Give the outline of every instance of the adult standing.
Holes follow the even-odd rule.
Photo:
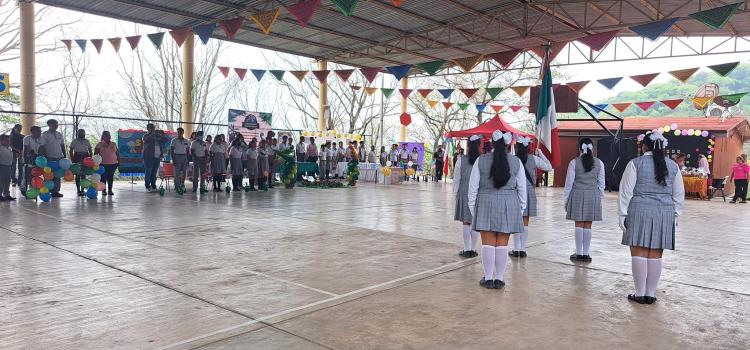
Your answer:
[[[440,145],[437,150],[433,154],[433,158],[435,162],[435,177],[436,181],[438,181],[442,180],[444,164],[444,151],[442,147],[442,145]]]
[[[21,192],[25,197],[27,188],[31,181],[32,177],[32,169],[34,165],[34,161],[38,154],[42,144],[42,132],[40,126],[32,126],[30,130],[31,134],[23,138],[23,149],[24,171],[24,176],[20,186],[21,186]]]
[[[95,145],[94,154],[99,154],[102,158],[100,165],[104,167],[104,172],[101,178],[102,182],[106,184],[106,189],[102,190],[102,195],[106,195],[113,196],[113,189],[114,173],[119,165],[120,157],[118,145],[113,142],[109,131],[103,131],[100,142]]]
[[[145,172],[145,187],[148,192],[152,192],[156,191],[156,178],[160,164],[162,153],[161,145],[164,143],[164,136],[163,131],[159,130],[157,131],[154,124],[150,123],[147,126],[147,133],[142,137],[143,147],[143,156]]]
[[[187,172],[188,162],[188,157],[190,142],[184,138],[184,129],[180,127],[177,130],[177,137],[172,140],[170,146],[170,155],[174,168],[175,188],[184,191],[185,187],[184,183]]]
[[[73,163],[82,163],[84,159],[92,156],[92,147],[90,141],[86,139],[86,133],[84,129],[79,129],[77,131],[76,138],[69,144],[69,157]],[[80,170],[75,176],[75,182],[77,190],[77,195],[80,197],[84,196],[84,188],[81,184],[81,181],[85,179],[86,175],[82,166]]]
[[[364,141],[360,141],[358,150],[359,160],[359,161],[363,163],[366,162],[368,153],[367,154],[367,149],[365,145]]]
[[[318,159],[318,151],[315,144],[315,140],[312,136],[309,141],[311,142],[307,145],[306,152],[306,162],[315,163],[317,163]],[[308,172],[307,176],[315,176],[314,172],[312,173]],[[322,173],[325,169],[320,169],[318,170]]]
[[[305,162],[306,160],[306,152],[305,137],[301,135],[298,143],[295,147],[295,151],[297,159],[297,162]]]
[[[709,163],[705,155],[701,154],[699,156],[698,166],[698,170],[703,172],[709,179],[711,176],[711,172]]]
[[[732,172],[730,177],[730,181],[734,181],[735,189],[735,193],[730,203],[736,203],[738,200],[741,203],[747,203],[746,199],[748,190],[748,176],[750,172],[750,167],[744,160],[742,156],[736,157],[736,163],[733,165]]]
[[[63,136],[59,131],[57,131],[59,125],[57,120],[53,119],[47,120],[48,130],[42,133],[41,140],[42,138],[42,145],[39,150],[40,155],[42,155],[46,157],[48,161],[58,161],[65,157],[65,144]],[[54,183],[54,188],[49,190],[52,192],[51,196],[55,198],[60,198],[64,196],[60,192],[60,178],[54,177],[53,181]]]
[[[668,144],[662,133],[648,133],[642,144],[643,155],[629,162],[623,174],[619,188],[619,223],[623,231],[622,244],[630,247],[632,270],[636,293],[628,295],[629,300],[642,304],[653,304],[656,300],[655,294],[662,268],[662,254],[664,249],[674,250],[675,232],[678,217],[682,214],[684,206],[684,187],[680,170],[675,162],[666,158],[664,150]]]
[[[13,152],[13,162],[11,166],[11,177],[12,185],[15,186],[23,180],[24,175],[23,143],[24,136],[22,133],[22,124],[15,124],[11,131],[10,137],[11,145],[10,145]]]
[[[381,167],[385,167],[388,160],[388,153],[386,150],[385,146],[381,146],[379,158]]]
[[[199,186],[202,190],[205,184],[204,173],[206,171],[207,161],[209,153],[207,143],[203,139],[203,131],[198,131],[194,140],[190,145],[190,153],[193,163],[193,178],[192,180],[193,184],[192,193],[197,193]]]
[[[373,145],[371,145],[370,151],[367,155],[367,163],[376,163],[377,161],[377,156],[375,150],[375,146]]]
[[[268,181],[268,188],[274,188],[275,181],[277,169],[277,158],[276,154],[280,151],[278,144],[278,139],[269,137],[268,142],[267,140],[268,145],[267,149],[268,149],[269,174]]]

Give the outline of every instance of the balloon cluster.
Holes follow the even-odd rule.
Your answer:
[[[104,167],[99,165],[102,159],[100,155],[85,158],[81,164],[73,163],[68,159],[61,159],[57,161],[48,161],[46,157],[42,156],[37,156],[31,171],[32,178],[30,183],[31,187],[26,192],[27,199],[34,199],[38,198],[45,202],[49,202],[51,198],[51,190],[55,187],[54,179],[59,178],[69,182],[75,180],[75,174],[83,174],[90,175],[91,179],[81,179],[81,187],[87,188],[86,196],[91,199],[96,198],[98,191],[103,190],[105,185],[101,182],[101,176],[104,172]]]

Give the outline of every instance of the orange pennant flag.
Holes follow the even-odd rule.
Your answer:
[[[677,70],[668,72],[674,77],[680,81],[684,83],[693,76],[694,73],[698,71],[699,68],[688,68],[690,69]]]
[[[291,74],[297,78],[300,82],[304,80],[304,79],[308,73],[308,71],[290,71]]]
[[[434,100],[427,100],[428,105],[432,108],[434,109],[436,106],[438,101]]]
[[[109,38],[108,40],[114,49],[116,53],[119,53],[119,51],[121,43],[121,38],[117,37],[119,38]]]
[[[364,89],[366,93],[368,96],[372,96],[378,89],[375,87],[364,87]]]
[[[529,86],[512,86],[514,87],[510,87],[519,97],[523,97],[530,88]]]
[[[280,14],[280,8],[276,8],[275,10],[261,12],[250,17],[266,35],[270,33],[272,27],[278,18]]]
[[[442,102],[443,105],[446,110],[451,108],[454,103],[448,102]]]
[[[468,73],[479,64],[482,60],[484,56],[482,55],[473,56],[458,59],[454,59],[453,62],[460,67],[464,72]]]
[[[712,97],[696,97],[690,98],[691,100],[698,109],[703,109],[711,102],[712,102],[715,97],[711,96]]]
[[[624,112],[627,108],[631,106],[632,104],[631,102],[628,102],[624,103],[615,103],[611,104],[612,106],[620,112]]]
[[[494,113],[499,113],[503,108],[505,106],[501,105],[491,105],[492,109],[496,112]]]

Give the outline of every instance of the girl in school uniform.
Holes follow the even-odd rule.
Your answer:
[[[493,151],[478,157],[472,168],[469,183],[468,202],[473,218],[473,230],[479,231],[482,239],[482,260],[484,271],[484,276],[480,282],[480,286],[490,289],[501,289],[505,286],[504,273],[507,266],[508,254],[507,245],[511,234],[523,232],[523,223],[522,214],[526,204],[526,180],[523,174],[523,164],[516,156],[508,154],[506,149],[512,139],[512,132],[504,133],[496,129],[492,135]]]
[[[567,171],[564,193],[564,200],[567,220],[575,221],[575,236],[576,252],[569,257],[573,261],[591,262],[592,258],[589,253],[592,234],[592,221],[602,221],[602,200],[604,195],[605,181],[604,165],[599,159],[593,156],[593,141],[588,138],[583,138],[578,143],[579,156],[570,162]]]
[[[388,152],[386,152],[385,146],[381,146],[379,158],[380,163],[381,167],[385,167],[388,160]]]
[[[327,150],[326,143],[322,143],[320,147],[319,155],[319,169],[321,178],[325,179],[329,179],[330,169],[330,163],[328,159],[329,154]]]
[[[224,181],[225,174],[227,170],[226,164],[227,156],[226,158],[227,150],[226,145],[223,141],[223,135],[216,135],[214,141],[209,148],[209,152],[211,156],[211,170],[213,177],[213,184],[214,192],[222,192],[221,185]]]
[[[229,151],[230,164],[232,176],[233,191],[240,191],[242,187],[244,171],[243,164],[243,157],[245,153],[243,148],[243,142],[241,137],[236,137],[233,141]]]
[[[412,178],[415,180],[418,180],[417,173],[416,173],[418,169],[419,163],[419,154],[416,147],[414,147],[411,152],[409,156],[409,161],[413,162],[412,163],[412,166],[411,166],[414,171],[414,174]]]
[[[551,171],[552,167],[550,163],[537,147],[536,155],[528,155],[528,148],[531,143],[531,138],[521,136],[517,137],[515,146],[516,156],[520,159],[524,166],[524,175],[527,181],[526,187],[527,189],[527,203],[523,213],[524,226],[523,231],[513,237],[514,250],[510,251],[509,255],[513,257],[520,257],[525,258],[527,255],[526,251],[528,235],[529,218],[537,215],[537,198],[535,193],[536,179],[536,170]]]
[[[662,268],[662,254],[664,249],[674,250],[675,231],[677,226],[677,219],[682,213],[684,206],[684,187],[679,165],[664,155],[667,141],[661,133],[648,133],[642,143],[643,155],[630,161],[626,167],[619,188],[619,222],[623,233],[622,244],[630,247],[632,271],[636,293],[628,295],[629,300],[642,304],[653,304],[656,300],[655,294]]]
[[[469,154],[460,156],[456,163],[454,171],[454,191],[456,196],[454,220],[459,221],[463,224],[463,238],[464,248],[458,255],[464,258],[472,258],[477,256],[476,247],[480,232],[472,230],[471,224],[473,219],[468,202],[468,189],[470,177],[473,167],[477,159],[481,155],[479,149],[481,141],[481,135],[474,135],[470,137],[468,142]]]
[[[247,175],[249,179],[249,187],[251,191],[255,191],[255,182],[258,176],[258,155],[257,144],[255,140],[252,140],[246,150],[247,162]]]
[[[258,152],[258,185],[259,189],[264,189],[267,180],[269,168],[268,158],[268,154],[267,145],[265,140],[261,140],[259,145]]]

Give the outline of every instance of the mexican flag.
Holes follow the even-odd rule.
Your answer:
[[[548,58],[549,52],[547,52],[542,69],[542,81],[538,103],[538,109],[536,115],[536,134],[542,150],[554,167],[560,166],[560,155],[558,130],[556,116],[550,61]]]

